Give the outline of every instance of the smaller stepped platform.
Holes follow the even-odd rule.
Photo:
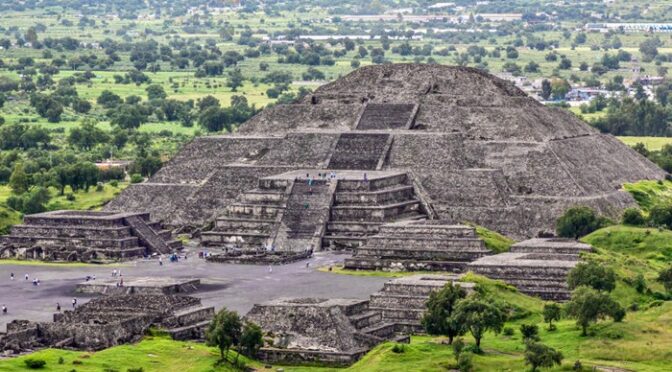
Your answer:
[[[90,211],[65,211],[49,212],[24,216],[23,224],[12,227],[9,235],[0,237],[0,257],[8,258],[15,257],[25,259],[38,259],[54,261],[78,261],[89,262],[116,261],[146,256],[153,253],[166,254],[172,253],[182,248],[180,240],[172,240],[171,232],[162,228],[160,223],[151,221],[149,213],[121,213]]]
[[[454,225],[436,220],[427,220],[423,221],[405,221],[383,225],[377,234],[368,238],[363,246],[356,249],[354,257],[345,260],[345,269],[364,270],[409,271],[437,271],[462,272],[468,263],[491,253],[485,246],[484,242],[476,235],[474,227],[462,225]]]
[[[467,269],[490,278],[502,280],[518,288],[522,293],[540,297],[545,300],[566,301],[571,297],[566,281],[569,271],[575,267],[580,260],[580,253],[592,251],[592,246],[572,240],[552,238],[548,239],[537,238],[514,244],[509,252],[481,258],[469,264]]]
[[[77,292],[82,293],[112,295],[125,294],[165,295],[176,294],[185,294],[197,291],[200,284],[200,279],[157,278],[153,277],[130,278],[124,277],[123,285],[120,285],[119,279],[100,279],[86,281],[78,284],[76,288]]]
[[[369,310],[379,313],[381,317],[381,321],[385,323],[393,323],[397,325],[397,329],[404,330],[407,334],[424,332],[420,322],[426,310],[425,304],[431,293],[440,290],[449,283],[460,286],[469,292],[473,291],[474,283],[460,282],[460,275],[431,275],[417,275],[393,279],[385,283],[382,290],[371,295],[369,303]]]
[[[34,322],[23,320],[15,320],[7,325],[7,333],[0,336],[0,349],[7,354],[16,354],[44,348],[61,348],[90,351],[95,351],[122,344],[136,342],[144,336],[150,327],[157,326],[178,340],[202,339],[209,323],[214,316],[214,308],[203,306],[199,298],[177,295],[147,295],[139,294],[127,295],[101,296],[73,309],[54,314],[53,322]]]

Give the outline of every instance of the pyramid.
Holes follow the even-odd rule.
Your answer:
[[[518,239],[553,233],[555,220],[570,206],[586,205],[615,218],[624,208],[636,205],[632,197],[621,189],[623,184],[645,179],[664,179],[665,172],[609,134],[601,134],[566,110],[543,106],[510,83],[473,68],[418,64],[388,64],[363,67],[320,88],[297,103],[271,106],[249,120],[232,135],[201,137],[193,140],[147,182],[130,186],[106,207],[107,211],[151,212],[152,216],[173,227],[213,225],[223,233],[210,239],[227,239],[226,231],[247,231],[243,238],[261,244],[280,235],[287,239],[321,239],[330,245],[329,236],[343,244],[358,237],[373,234],[382,223],[411,219],[435,219],[455,223],[472,222]],[[299,206],[305,194],[322,207],[311,214],[313,225],[277,214],[294,207],[293,215],[302,215]],[[291,184],[332,176],[335,171],[340,183],[333,188],[321,183],[309,189],[291,188]]]

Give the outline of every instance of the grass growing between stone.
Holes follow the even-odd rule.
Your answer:
[[[477,236],[483,240],[487,248],[491,250],[495,253],[507,252],[515,241],[501,234],[478,225],[471,223],[466,223],[474,228],[475,228]]]

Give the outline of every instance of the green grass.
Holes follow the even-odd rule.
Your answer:
[[[646,180],[634,183],[626,184],[622,187],[631,194],[643,210],[647,211],[655,205],[660,204],[672,203],[672,181],[660,181]]]
[[[478,225],[471,223],[466,223],[475,228],[477,236],[483,240],[486,247],[496,253],[507,252],[510,248],[510,247],[515,241],[501,234]]]
[[[626,136],[616,137],[628,146],[633,146],[639,143],[643,143],[649,151],[658,151],[662,149],[662,147],[668,144],[672,144],[672,137],[642,137]]]

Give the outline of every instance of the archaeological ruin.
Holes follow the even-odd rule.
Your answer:
[[[164,330],[176,340],[203,339],[204,332],[214,315],[214,308],[201,305],[200,299],[194,297],[170,295],[144,295],[136,294],[98,297],[72,310],[68,310],[54,314],[52,322],[34,322],[22,320],[16,320],[7,324],[7,332],[0,335],[0,352],[21,353],[48,347],[65,348],[80,350],[98,350],[125,343],[138,341],[152,326]]]

